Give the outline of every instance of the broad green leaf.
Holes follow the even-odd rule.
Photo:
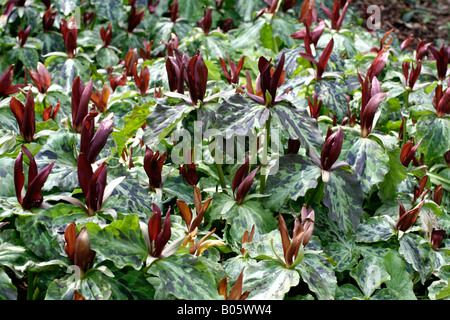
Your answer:
[[[15,159],[9,158],[8,156],[4,158],[0,158],[0,196],[7,197],[12,197],[16,196],[14,184],[14,165]]]
[[[445,280],[437,280],[433,282],[432,282],[430,286],[426,289],[428,289],[428,297],[432,300],[436,300],[447,299],[450,295],[450,282]]]
[[[342,228],[347,231],[352,231],[357,227],[363,214],[362,205],[364,198],[360,183],[356,175],[345,170],[341,169],[337,169],[330,172],[329,181],[325,183],[325,194],[323,200],[324,204],[329,210],[328,215],[330,219],[337,222],[340,228]]]
[[[69,94],[71,91],[73,82],[77,76],[81,76],[80,77],[83,83],[87,83],[91,75],[90,64],[88,60],[83,57],[76,57],[72,59],[60,56],[54,56],[50,55],[45,61],[45,65],[50,73],[52,81],[52,84],[56,84],[62,87],[64,93]]]
[[[360,180],[363,191],[367,194],[371,191],[373,187],[377,185],[384,180],[385,175],[389,172],[389,157],[385,150],[376,142],[368,138],[362,138],[358,137],[351,141],[352,146],[348,152],[345,161],[349,164],[359,180]]]
[[[440,118],[435,117],[435,114],[430,116],[424,116],[417,121],[416,130],[415,141],[423,140],[416,152],[419,155],[424,152],[425,160],[427,162],[442,157],[446,151],[450,150],[450,133],[450,120],[444,117]]]
[[[361,260],[355,268],[350,271],[350,275],[355,279],[359,287],[363,292],[365,297],[369,298],[380,285],[385,282],[391,279],[391,277],[387,271],[383,263],[379,258],[375,257],[366,257],[365,259]]]
[[[306,111],[296,108],[290,101],[282,100],[273,107],[271,108],[272,120],[273,126],[280,125],[279,129],[289,132],[291,138],[300,139],[302,145],[308,149],[313,148],[319,155],[323,144],[323,138],[321,130],[319,130],[317,122],[313,117],[312,119]]]
[[[415,271],[419,272],[422,283],[424,283],[432,270],[432,250],[430,244],[422,240],[425,240],[418,235],[411,233],[407,233],[402,236],[399,241],[400,243],[399,252],[404,258],[412,267]]]
[[[333,78],[325,78],[315,82],[314,90],[318,96],[318,98],[322,100],[323,105],[334,114],[338,123],[341,123],[348,114],[347,107],[348,103],[346,98],[344,94],[348,94],[344,81]]]
[[[95,11],[96,15],[100,21],[110,22],[114,27],[118,22],[122,22],[125,14],[123,1],[119,0],[111,0],[106,2],[98,0],[94,0],[90,3],[95,6]],[[106,30],[106,25],[105,28]]]
[[[11,280],[3,269],[0,268],[0,300],[16,300],[18,295],[17,293],[17,289],[14,285]]]
[[[106,67],[111,66],[116,66],[119,62],[119,58],[117,54],[113,49],[105,47],[102,47],[97,51],[96,56],[96,60],[99,66],[100,67],[106,69]]]
[[[337,279],[335,275],[334,270],[323,261],[318,255],[312,254],[306,254],[303,260],[295,269],[299,270],[303,281],[307,283],[310,290],[315,293],[317,299],[322,300],[329,300],[334,298],[337,284]]]
[[[179,299],[210,300],[220,300],[221,298],[218,293],[217,286],[220,279],[215,279],[212,272],[196,257],[190,254],[185,253],[183,254],[175,254],[163,259],[159,259],[154,262],[149,269],[149,273],[153,276],[147,280],[156,285],[155,300]]]
[[[244,271],[243,279],[243,284],[242,291],[251,291],[247,299],[250,300],[282,300],[291,287],[295,287],[300,281],[300,276],[297,270],[291,269],[287,269],[277,261],[263,260],[256,264],[248,265]]]
[[[264,205],[273,210],[281,207],[286,199],[296,200],[300,197],[303,197],[309,189],[315,189],[318,183],[318,179],[321,175],[321,169],[306,159],[304,159],[299,155],[285,155],[280,158],[279,163],[279,168],[277,173],[268,177],[266,185],[265,193],[271,195],[264,200]]]
[[[191,105],[183,103],[173,106],[168,106],[158,103],[155,108],[152,112],[147,118],[147,126],[144,132],[143,140],[146,145],[153,148],[172,131],[181,120],[195,108]]]
[[[141,269],[148,255],[148,251],[139,223],[139,217],[136,213],[125,216],[123,220],[112,222],[101,230],[95,223],[85,224],[88,229],[91,243],[91,249],[97,252],[113,262],[117,268],[122,268],[126,266],[131,266],[137,270]]]
[[[384,258],[383,263],[385,268],[389,275],[390,275],[391,279],[385,282],[387,288],[395,291],[400,299],[413,300],[417,300],[413,288],[413,283],[411,279],[411,275],[406,271],[404,262],[401,258],[399,254],[394,251],[390,251]]]
[[[397,194],[397,189],[399,184],[406,179],[407,168],[403,166],[400,160],[400,149],[388,150],[389,162],[389,170],[385,177],[384,181],[380,182],[378,194],[383,202],[387,201],[386,200],[395,198]]]
[[[359,225],[356,231],[356,242],[362,242],[369,243],[381,241],[387,241],[398,232],[395,229],[396,222],[389,215],[384,215],[380,216],[371,217]]]
[[[76,146],[75,146],[77,135],[64,129],[60,129],[60,130],[51,135],[43,146],[35,156],[36,162],[39,168],[42,168],[49,164],[55,160],[55,163],[43,189],[45,191],[50,191],[55,187],[64,192],[70,192],[79,187],[77,172],[77,163]]]
[[[364,296],[361,292],[357,287],[350,283],[344,283],[344,284],[336,288],[336,300],[363,300]]]
[[[346,270],[350,270],[356,266],[361,255],[361,250],[351,240],[346,242],[331,242],[328,246],[324,248],[325,253],[334,261],[333,267],[335,271],[340,272]]]
[[[239,205],[235,204],[229,211],[223,213],[223,218],[228,223],[225,231],[227,242],[230,244],[240,244],[244,233],[247,230],[251,230],[254,224],[255,228],[255,237],[259,234],[267,233],[273,230],[277,227],[277,222],[272,213],[272,212],[264,208],[260,202],[256,200],[248,200]]]

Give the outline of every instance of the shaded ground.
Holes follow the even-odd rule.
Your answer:
[[[413,34],[415,38],[435,43],[439,39],[444,40],[448,46],[450,43],[450,39],[449,35],[450,29],[450,0],[370,0],[352,0],[352,5],[358,9],[359,17],[366,18],[365,12],[368,6],[373,5],[378,5],[381,10],[381,28],[386,31],[393,28],[401,42],[411,34]]]

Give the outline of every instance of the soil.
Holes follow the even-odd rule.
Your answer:
[[[450,33],[450,0],[356,0],[352,0],[352,4],[358,11],[360,17],[365,19],[366,15],[366,9],[371,5],[376,5],[380,7],[381,13],[381,27],[384,31],[388,31],[393,28],[395,33],[401,42],[407,38],[412,34],[416,38],[410,45],[414,47],[420,40],[425,40],[436,45],[437,40],[443,40],[447,46],[450,44],[449,31]]]

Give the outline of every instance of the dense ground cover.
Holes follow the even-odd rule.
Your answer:
[[[249,299],[327,299],[447,299],[450,295],[450,255],[448,234],[450,230],[450,79],[448,69],[450,50],[444,40],[400,41],[392,30],[367,30],[355,16],[356,10],[346,1],[269,1],[245,0],[121,1],[8,1],[2,1],[0,82],[0,299]]]

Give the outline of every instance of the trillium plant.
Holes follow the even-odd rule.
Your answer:
[[[448,39],[428,39],[420,34],[404,38],[383,23],[375,30],[350,0],[150,1],[8,1],[1,7],[0,120],[0,300],[181,300],[184,313],[193,311],[185,300],[448,300],[450,296],[450,76]]]

